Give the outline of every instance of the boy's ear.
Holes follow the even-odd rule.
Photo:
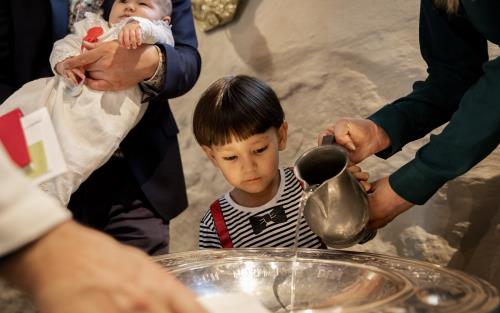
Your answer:
[[[284,121],[278,130],[278,146],[280,152],[286,148],[287,138],[288,125],[286,121]]]
[[[218,168],[218,164],[215,158],[213,150],[210,147],[203,145],[201,146],[205,154],[212,163],[214,166]]]

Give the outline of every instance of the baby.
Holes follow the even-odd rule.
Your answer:
[[[172,33],[169,25],[172,5],[170,0],[118,0],[113,3],[108,22],[94,13],[86,13],[84,19],[74,24],[74,32],[55,43],[50,58],[55,77],[44,78],[27,83],[3,103],[0,107],[0,115],[19,107],[25,115],[45,106],[50,114],[68,169],[67,173],[58,176],[42,184],[41,188],[58,198],[64,206],[68,203],[70,196],[89,175],[108,160],[118,148],[121,141],[140,119],[147,108],[147,104],[142,102],[143,94],[139,86],[119,91],[98,91],[90,89],[82,83],[86,78],[84,69],[67,67],[67,62],[73,57],[95,47],[100,42],[117,40],[123,48],[133,49],[143,44],[152,44],[159,43],[174,45]]]

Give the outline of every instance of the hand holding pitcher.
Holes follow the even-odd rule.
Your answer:
[[[374,154],[383,150],[390,146],[390,139],[385,131],[372,121],[367,119],[353,118],[343,118],[320,133],[318,140],[321,142],[325,137],[334,135],[337,143],[345,148],[352,162],[355,164]],[[360,181],[367,192],[368,207],[370,219],[367,224],[367,228],[373,230],[383,227],[397,216],[411,207],[413,204],[401,198],[395,193],[390,184],[388,176],[371,183]],[[391,204],[389,207],[387,204],[389,199]]]

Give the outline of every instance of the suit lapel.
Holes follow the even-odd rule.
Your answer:
[[[67,31],[69,16],[69,4],[68,0],[50,0],[51,7],[52,11],[52,17],[53,33],[54,41],[60,39],[66,35]]]

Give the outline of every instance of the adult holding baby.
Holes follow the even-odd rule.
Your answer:
[[[166,44],[150,45],[141,45],[133,49],[121,47],[117,40],[85,47],[89,50],[65,62],[66,69],[83,68],[86,76],[85,83],[89,88],[96,90],[123,90],[140,83],[141,89],[149,95],[149,105],[141,120],[124,139],[119,150],[109,161],[91,175],[72,196],[68,206],[76,219],[84,224],[105,232],[124,243],[138,247],[150,254],[160,254],[168,252],[168,221],[188,206],[177,138],[178,130],[167,100],[182,95],[192,87],[198,78],[201,63],[197,48],[197,43],[189,0],[172,0],[172,32],[175,42],[175,47]],[[0,11],[0,43],[2,50],[0,57],[0,102],[4,101],[11,93],[28,81],[51,75],[51,69],[48,61],[52,43],[68,33],[73,23],[85,12],[102,13],[107,20],[114,1],[110,0],[85,1],[81,0],[21,1],[7,1]],[[116,0],[128,4],[141,5],[134,0]],[[161,0],[145,0],[144,3]]]

